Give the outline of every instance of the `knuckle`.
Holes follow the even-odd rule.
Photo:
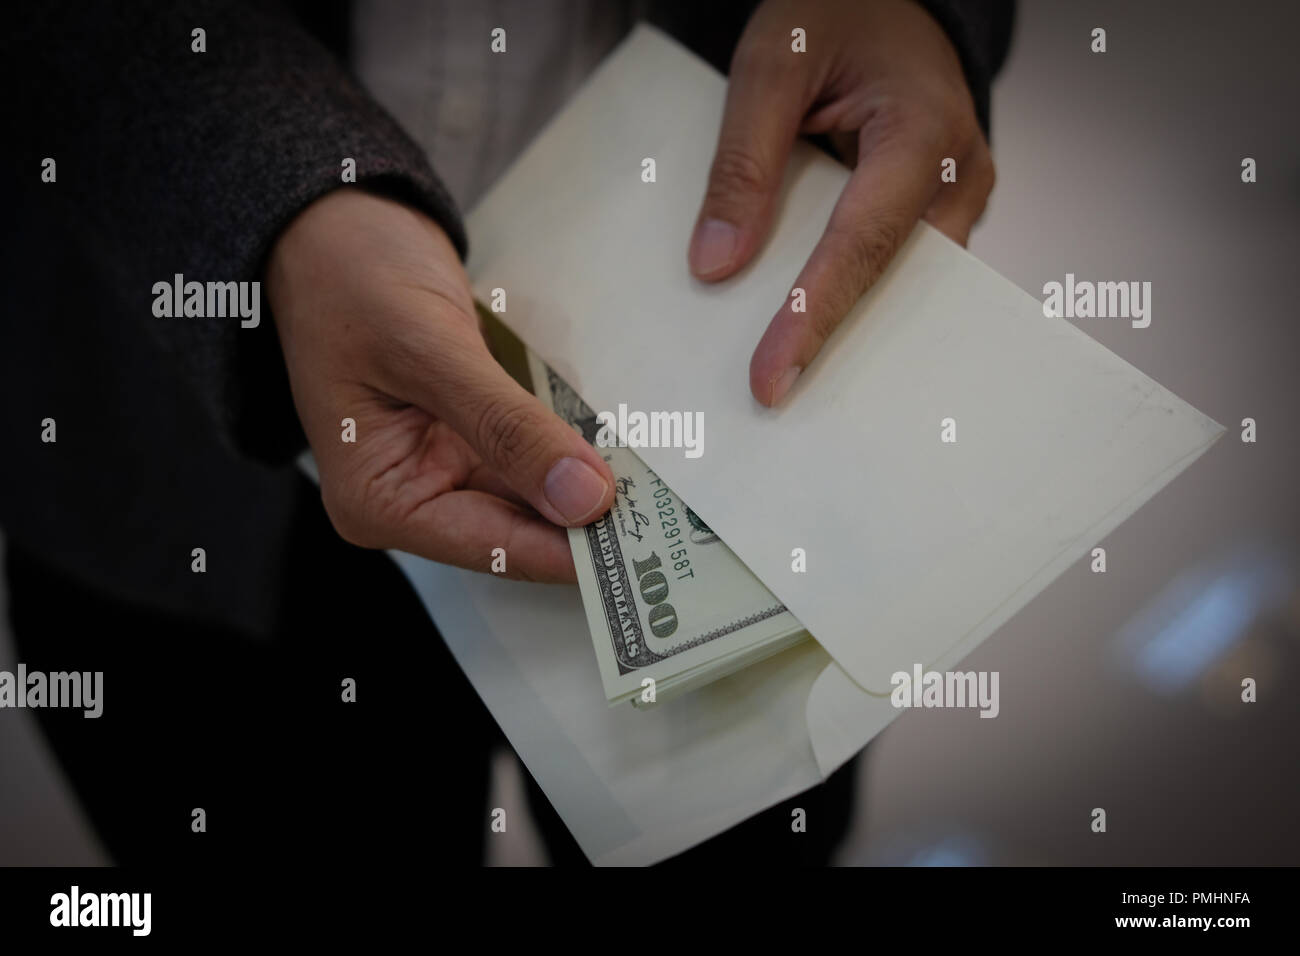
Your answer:
[[[769,179],[764,165],[748,150],[730,145],[721,145],[713,162],[706,199],[710,201],[727,201],[762,194],[766,191]]]
[[[478,419],[475,436],[479,450],[488,460],[497,463],[512,462],[527,458],[540,443],[540,431],[534,418],[525,407],[520,404],[499,399],[489,402],[482,410]]]
[[[808,315],[807,328],[809,332],[809,336],[818,347],[828,339],[838,326],[847,310],[847,305],[841,310],[838,303],[827,308],[822,308],[812,311]]]
[[[862,155],[868,155],[879,150],[915,160],[937,159],[948,156],[962,157],[966,151],[961,135],[954,125],[935,113],[914,103],[889,97],[878,104],[861,132],[860,150]]]
[[[837,238],[837,245],[843,252],[849,273],[857,279],[852,296],[853,302],[877,279],[892,257],[903,238],[898,227],[891,219],[882,217],[845,232]]]
[[[787,313],[783,318],[798,344],[797,352],[812,358],[839,325],[852,302],[842,290],[826,292],[818,296],[815,306],[809,308],[806,313],[796,314]]]
[[[922,117],[914,117],[909,125],[908,136],[919,152],[927,156],[951,154],[955,152],[959,155],[964,151],[960,149],[965,140],[964,134],[953,124],[945,122],[929,114],[922,114]]]
[[[868,118],[863,128],[863,132],[869,139],[869,144],[889,142],[896,139],[912,125],[911,111],[901,97],[890,93],[880,93],[871,105]]]
[[[889,219],[881,218],[854,228],[843,228],[827,234],[826,240],[829,254],[827,264],[834,275],[844,277],[831,284],[818,298],[817,305],[801,317],[807,338],[820,344],[830,337],[845,316],[882,273],[896,250],[902,236],[897,225]]]

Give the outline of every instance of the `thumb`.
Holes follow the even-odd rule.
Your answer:
[[[726,278],[747,263],[757,251],[769,229],[784,169],[805,110],[802,86],[787,70],[756,58],[756,53],[734,60],[723,120],[706,190],[689,249],[689,270],[698,278],[710,281]]]
[[[606,463],[584,438],[511,378],[483,347],[475,351],[472,361],[460,371],[465,375],[454,399],[441,402],[440,414],[503,480],[544,516],[556,524],[576,527],[590,522],[613,506],[614,476]]]

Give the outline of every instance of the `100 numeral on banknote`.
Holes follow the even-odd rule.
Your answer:
[[[616,703],[640,693],[645,677],[653,678],[662,691],[707,683],[711,671],[730,672],[736,663],[791,643],[803,634],[800,624],[718,537],[629,447],[599,448],[615,475],[616,495],[613,509],[589,526],[568,530],[580,587],[607,698]],[[596,415],[557,374],[530,353],[528,357],[534,389],[543,403],[592,443],[598,429]]]

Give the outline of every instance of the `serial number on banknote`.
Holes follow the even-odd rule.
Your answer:
[[[617,480],[618,492],[623,498],[628,512],[632,517],[634,525],[632,529],[624,529],[628,536],[644,544],[643,527],[649,527],[657,519],[664,543],[668,549],[670,570],[676,574],[677,581],[695,577],[683,534],[683,521],[687,520],[686,515],[678,509],[683,507],[663,481],[656,474],[651,482],[653,489],[651,503],[653,518],[637,510],[637,503],[628,493],[636,487],[634,481],[626,476]],[[662,562],[653,551],[649,560],[655,560],[654,567],[662,567]],[[633,562],[638,565],[643,562]]]

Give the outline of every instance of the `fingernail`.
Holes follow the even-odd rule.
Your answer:
[[[692,273],[698,277],[708,277],[725,269],[732,263],[737,245],[738,231],[735,226],[721,220],[709,219],[700,223],[695,230],[691,245],[689,259]]]
[[[771,398],[769,404],[774,407],[785,397],[801,372],[801,367],[793,366],[771,381]]]
[[[544,482],[544,493],[549,503],[570,523],[579,524],[593,515],[603,502],[608,486],[606,481],[590,466],[577,458],[566,457],[555,464],[550,470]]]

